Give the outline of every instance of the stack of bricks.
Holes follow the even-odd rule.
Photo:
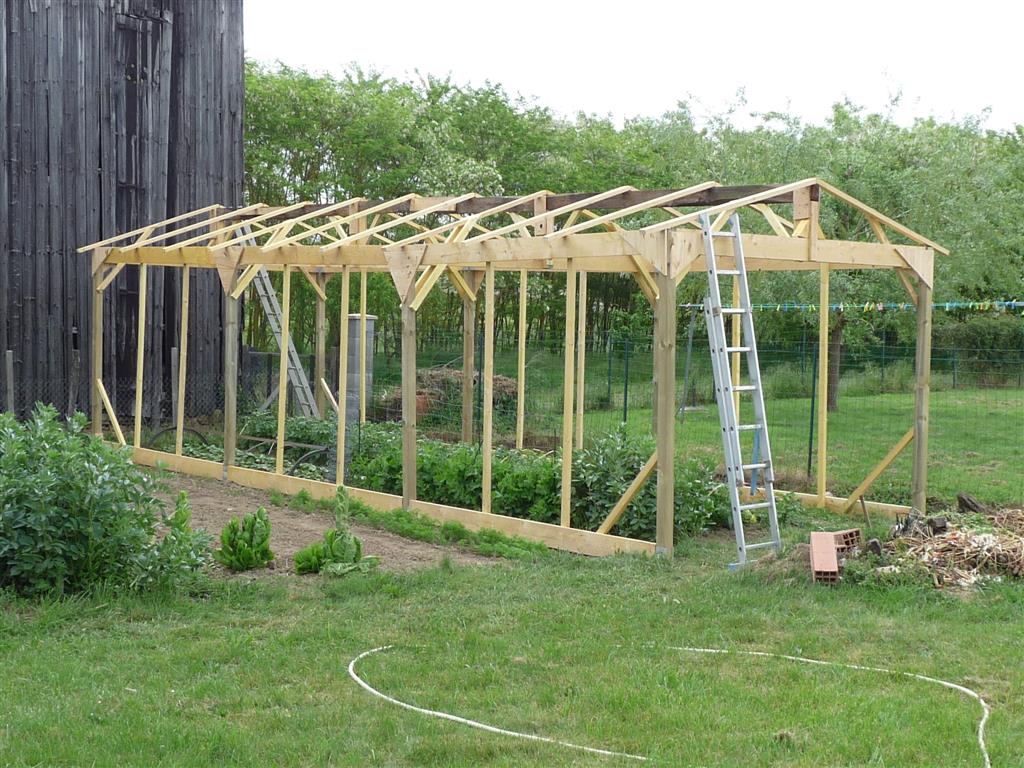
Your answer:
[[[859,529],[848,529],[834,532],[812,532],[810,539],[810,558],[814,582],[835,584],[840,580],[840,556],[845,555],[861,544],[861,533]]]

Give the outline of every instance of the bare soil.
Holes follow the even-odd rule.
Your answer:
[[[196,528],[203,528],[216,537],[232,517],[239,517],[262,506],[266,509],[271,521],[271,546],[276,558],[268,570],[278,573],[292,573],[294,553],[318,539],[333,525],[333,516],[319,511],[305,512],[272,505],[266,492],[215,480],[172,474],[165,478],[166,491],[157,494],[171,506],[181,490],[186,491],[192,511],[192,525]],[[349,527],[362,541],[365,554],[379,556],[381,570],[401,572],[434,566],[446,558],[455,563],[483,565],[494,564],[497,560],[460,549],[412,540],[353,522]]]

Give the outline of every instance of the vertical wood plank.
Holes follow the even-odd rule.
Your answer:
[[[927,487],[929,419],[932,331],[932,288],[923,280],[919,279],[917,287],[917,330],[915,356],[915,422],[914,451],[912,477],[912,506],[922,514],[926,514],[927,496]]]
[[[403,431],[403,509],[409,509],[412,501],[416,498],[417,476],[417,441],[416,328],[416,313],[409,304],[409,298],[403,297],[401,310],[402,328],[401,372]]]
[[[521,451],[524,446],[525,420],[525,375],[527,339],[528,270],[520,270],[518,326],[517,373],[516,439],[516,448]]]
[[[224,354],[224,461],[225,467],[235,466],[237,445],[237,396],[240,299],[233,298],[228,291],[224,298],[225,303]]]
[[[474,420],[473,407],[474,380],[475,370],[475,324],[476,304],[474,300],[463,297],[462,301],[463,313],[463,355],[462,378],[462,431],[461,438],[463,443],[471,443],[473,439]]]
[[[102,278],[102,271],[98,270],[93,275],[92,282],[93,290],[91,291],[92,299],[91,344],[91,373],[90,380],[92,384],[90,388],[91,395],[90,402],[92,435],[102,436],[102,401],[96,381],[103,378],[103,313],[104,295],[98,288]]]
[[[341,288],[339,320],[340,334],[339,341],[338,382],[337,434],[336,447],[336,484],[342,487],[345,483],[345,459],[346,431],[348,410],[347,406],[349,339],[349,314],[351,267],[347,265],[343,267]],[[318,380],[318,392],[322,389]]]
[[[327,333],[326,302],[317,293],[316,298],[314,336],[314,387],[316,408],[321,417],[325,415],[327,404],[323,391],[318,382],[326,378],[326,337]],[[321,289],[325,288],[327,282],[324,275],[315,275],[316,280]],[[340,331],[342,335],[346,335],[347,330],[343,325]],[[347,308],[346,304],[342,316]]]
[[[484,349],[482,435],[482,512],[491,513],[493,444],[493,389],[494,367],[495,307],[495,274],[493,261],[487,261],[485,278],[486,282],[484,329]]]
[[[676,283],[674,277],[658,272],[655,277],[658,287],[658,299],[656,305],[657,318],[655,344],[655,354],[658,359],[656,450],[657,460],[656,542],[656,552],[671,557],[674,544],[674,494],[676,387],[675,373],[676,367]]]
[[[281,336],[279,364],[276,450],[275,473],[284,474],[284,456],[285,450],[286,428],[288,381],[288,352],[290,339],[291,281],[291,265],[285,265],[283,269]]]
[[[134,420],[133,446],[137,448],[141,447],[144,372],[145,364],[145,339],[147,288],[147,265],[143,264],[139,266],[138,291],[136,363]]]
[[[362,269],[360,273],[360,311],[359,334],[359,419],[360,423],[366,423],[366,407],[367,395],[366,386],[367,344],[366,334],[367,328],[367,285],[368,273],[366,269]]]
[[[587,272],[582,270],[579,274],[579,282],[578,301],[579,307],[577,321],[577,356],[576,373],[577,377],[576,388],[576,406],[575,443],[577,449],[583,449],[584,429],[585,385],[586,329],[587,294]]]
[[[178,354],[176,418],[175,425],[175,455],[181,455],[183,450],[183,434],[186,391],[187,354],[189,315],[190,266],[183,266],[181,272],[181,290],[180,323]]]
[[[567,260],[566,277],[565,338],[563,384],[563,394],[562,447],[560,525],[567,527],[571,524],[572,476],[574,390],[574,377],[576,294],[576,266],[572,258]]]
[[[820,270],[819,311],[819,319],[818,392],[817,412],[818,430],[817,461],[817,494],[819,507],[824,507],[827,483],[827,454],[828,442],[827,429],[828,423],[827,406],[829,331],[830,273],[828,264],[822,264]]]

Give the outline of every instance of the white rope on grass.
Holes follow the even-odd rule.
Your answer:
[[[669,650],[706,654],[726,655],[731,654],[780,659],[819,666],[827,666],[886,674],[896,674],[909,678],[936,684],[962,693],[976,700],[982,708],[982,716],[977,727],[977,742],[983,758],[983,768],[992,768],[984,738],[985,726],[990,714],[989,705],[978,692],[964,686],[948,681],[915,673],[810,658],[769,652],[677,646],[668,646]],[[355,671],[356,664],[367,656],[392,649],[392,644],[367,650],[355,657],[348,666],[348,672],[351,678],[367,692],[399,707],[425,715],[447,720],[485,731],[516,738],[545,743],[604,756],[625,758],[640,761],[649,761],[649,757],[580,745],[534,734],[523,733],[501,728],[448,713],[422,708],[399,700],[385,694],[366,683]]]

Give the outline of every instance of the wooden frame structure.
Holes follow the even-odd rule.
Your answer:
[[[736,210],[763,220],[771,234],[743,234],[747,270],[812,270],[820,273],[820,328],[819,389],[824,392],[827,374],[829,277],[832,270],[894,269],[918,308],[915,423],[848,499],[827,495],[828,420],[824,396],[818,402],[817,493],[797,495],[805,503],[848,511],[899,453],[913,441],[913,506],[924,511],[926,490],[933,253],[949,251],[818,178],[779,185],[725,187],[711,181],[676,190],[639,190],[626,186],[591,194],[556,194],[546,191],[515,197],[486,197],[470,194],[439,198],[411,194],[383,202],[357,198],[326,205],[300,203],[278,208],[257,204],[234,210],[205,208],[80,248],[91,253],[94,279],[93,371],[101,370],[103,290],[128,264],[139,269],[141,281],[153,265],[183,270],[181,303],[187,304],[189,270],[217,269],[225,291],[228,340],[237,338],[240,297],[259,268],[283,272],[283,329],[289,328],[290,284],[298,272],[317,292],[316,392],[335,402],[323,374],[324,284],[336,273],[341,273],[344,321],[352,272],[388,272],[401,299],[402,337],[403,493],[399,497],[350,487],[353,496],[382,509],[401,507],[475,528],[488,527],[538,540],[557,548],[596,555],[620,551],[671,554],[673,546],[676,385],[675,377],[677,290],[685,275],[705,272],[702,236],[696,223],[701,212],[711,214],[716,229]],[[529,272],[564,273],[567,280],[560,525],[491,514],[494,350],[494,275],[511,270],[520,278],[520,329]],[[592,272],[630,273],[654,308],[654,427],[657,449],[596,533],[571,527],[571,455],[583,439],[582,401],[584,320],[575,309],[585,305],[586,275]],[[416,499],[416,316],[427,295],[444,277],[462,297],[464,320],[464,373],[473,374],[475,305],[482,286],[485,291],[482,438],[482,510],[467,510]],[[133,451],[138,462],[259,487],[293,491],[303,488],[318,496],[334,494],[335,485],[284,476],[283,459],[287,389],[285,355],[280,368],[276,470],[270,473],[235,467],[237,347],[225,344],[225,454],[223,464],[182,456],[183,412],[179,395],[174,455],[140,446],[141,365],[137,375]],[[610,533],[642,484],[657,472],[656,542],[646,542]],[[819,221],[820,195],[828,193],[864,216],[875,242],[829,240]],[[92,430],[100,435],[105,411],[118,442],[126,442],[99,375],[93,377]],[[523,444],[525,341],[520,330],[516,446]],[[473,436],[472,375],[464,375],[463,440]],[[184,392],[187,312],[182,312],[178,392]],[[338,419],[337,478],[344,479],[344,419]],[[346,402],[347,371],[341,362],[337,404]],[[366,327],[366,279],[360,282],[360,314]],[[360,372],[365,371],[365,332],[360,334]],[[884,512],[907,510],[897,505],[868,504]],[[145,318],[145,292],[140,293],[139,319]],[[720,255],[727,264],[731,249],[726,241]]]

